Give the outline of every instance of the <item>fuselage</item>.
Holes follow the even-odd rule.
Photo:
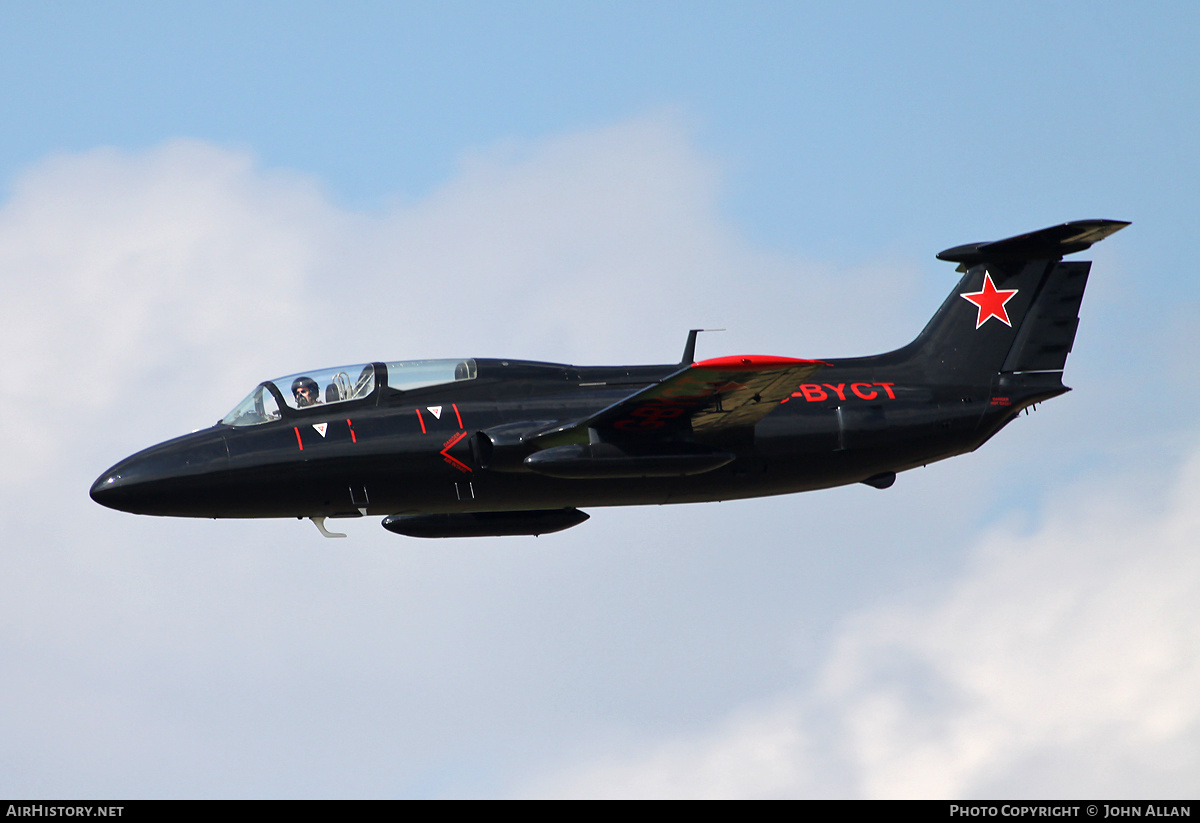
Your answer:
[[[701,502],[784,494],[867,481],[976,449],[1026,405],[1065,392],[1057,375],[997,375],[992,385],[958,386],[915,380],[911,371],[892,372],[886,356],[829,361],[811,383],[803,383],[749,430],[715,444],[735,458],[715,470],[677,476],[565,479],[529,471],[519,461],[510,465],[487,464],[480,454],[481,432],[584,418],[677,371],[680,366],[580,367],[549,363],[478,359],[472,379],[407,389],[389,387],[385,363],[373,363],[374,387],[364,398],[297,408],[281,402],[276,418],[256,425],[222,424],[148,448],[113,466],[93,484],[92,497],[108,507],[144,514],[201,517],[350,517],[374,515],[543,510],[579,507]]]

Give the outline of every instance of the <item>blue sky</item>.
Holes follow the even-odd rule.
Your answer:
[[[46,796],[980,796],[1195,795],[1200,731],[1195,513],[1200,507],[1195,313],[1200,293],[1188,256],[1197,204],[1200,72],[1192,55],[1200,14],[1191,4],[651,4],[497,4],[9,4],[0,15],[0,273],[9,310],[0,340],[8,374],[0,576],[0,793]],[[358,521],[332,549],[304,522],[167,522],[101,510],[85,498],[89,481],[124,454],[219,418],[259,379],[339,362],[445,356],[509,356],[588,363],[672,360],[691,326],[729,328],[701,341],[701,356],[750,352],[813,357],[870,353],[907,342],[955,283],[940,249],[1092,216],[1135,223],[1082,257],[1096,261],[1066,382],[1077,390],[1015,423],[978,453],[905,475],[886,493],[864,488],[714,506],[597,511],[584,527],[551,538],[416,543]]]
[[[6,179],[51,151],[78,151],[101,145],[145,147],[182,135],[250,149],[267,165],[301,169],[317,176],[337,200],[357,206],[422,195],[452,173],[463,150],[588,128],[667,108],[683,112],[700,147],[719,155],[727,176],[723,207],[757,238],[812,254],[861,255],[868,238],[830,243],[869,210],[900,199],[936,221],[872,220],[868,237],[887,248],[918,230],[948,227],[926,207],[972,197],[972,215],[1001,217],[1036,182],[1045,187],[1034,222],[1058,219],[1057,207],[1148,211],[1187,194],[1197,113],[1185,103],[1196,84],[1195,69],[1185,63],[1198,13],[1187,4],[1159,4],[1137,14],[1119,4],[1021,3],[986,9],[953,4],[859,4],[842,10],[820,4],[760,3],[744,6],[710,3],[605,4],[502,3],[390,4],[195,4],[188,8],[136,3],[107,7],[17,3],[6,11],[3,45],[5,134],[0,149]]]

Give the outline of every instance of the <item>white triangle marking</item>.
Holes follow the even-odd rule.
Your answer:
[[[323,422],[324,423],[313,424],[313,428],[324,438],[326,434],[328,424]]]
[[[443,407],[439,405],[440,406],[431,406],[426,408],[434,415],[435,419],[440,419],[440,415]]]

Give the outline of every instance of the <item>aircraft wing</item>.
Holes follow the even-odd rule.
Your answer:
[[[709,435],[725,430],[753,426],[793,392],[798,384],[827,364],[821,361],[765,356],[736,356],[701,361],[680,369],[652,385],[586,418],[541,433],[534,438],[539,448],[569,443],[588,442],[588,428],[610,433],[618,439],[631,436],[657,436],[688,432]]]

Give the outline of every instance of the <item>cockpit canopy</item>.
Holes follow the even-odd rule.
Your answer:
[[[477,375],[477,365],[474,359],[459,360],[449,359],[436,359],[434,360],[398,361],[386,363],[387,385],[393,389],[404,391],[458,381],[475,379]]]
[[[258,425],[279,419],[283,414],[280,409],[279,399],[292,411],[365,399],[372,395],[378,383],[398,392],[476,378],[477,368],[475,360],[443,360],[397,361],[384,364],[362,364],[330,368],[286,376],[261,383],[219,423],[238,427]]]

